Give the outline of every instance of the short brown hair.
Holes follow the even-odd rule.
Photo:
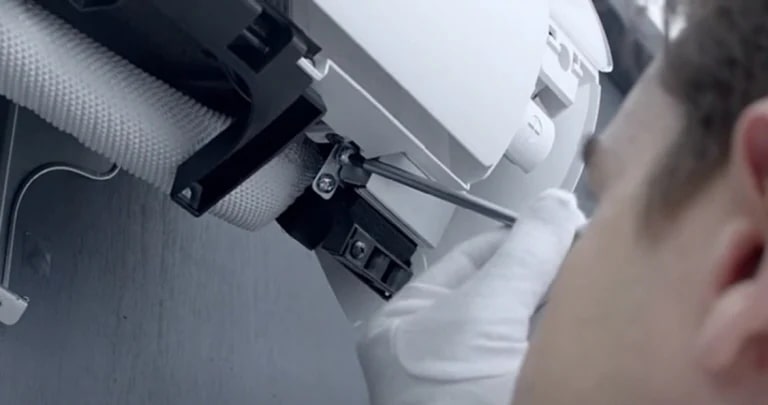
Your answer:
[[[768,0],[667,0],[675,10],[682,5],[687,12],[687,26],[676,39],[669,44],[663,57],[661,69],[662,87],[682,106],[683,118],[682,132],[673,142],[651,180],[651,209],[676,210],[702,188],[728,163],[732,132],[740,113],[751,104],[768,93]]]

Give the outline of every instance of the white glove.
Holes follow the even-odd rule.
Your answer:
[[[522,214],[514,227],[481,235],[459,246],[429,270],[404,287],[396,297],[382,308],[370,321],[358,349],[373,405],[458,404],[510,404],[518,374],[527,350],[531,317],[541,302],[571,245],[576,231],[586,221],[572,194],[558,190],[549,190],[536,199]]]

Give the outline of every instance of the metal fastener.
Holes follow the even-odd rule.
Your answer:
[[[330,193],[334,191],[337,186],[337,182],[334,176],[326,173],[319,176],[316,182],[317,189],[323,193]]]
[[[192,191],[190,188],[186,188],[181,192],[181,196],[188,200],[191,200],[192,198]]]
[[[357,153],[354,148],[349,147],[345,147],[340,150],[338,157],[339,155],[339,162],[343,165],[350,165],[352,156],[356,154]]]
[[[350,254],[353,259],[358,260],[363,258],[367,252],[368,248],[364,242],[360,241],[355,241],[352,245],[350,249]]]

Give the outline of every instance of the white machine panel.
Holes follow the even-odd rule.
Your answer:
[[[563,30],[569,36],[576,46],[593,66],[601,72],[609,72],[613,70],[613,61],[605,31],[594,7],[593,0],[551,0],[551,17]]]
[[[418,162],[421,169],[427,171],[437,180],[458,188],[467,186],[435,157],[428,148],[379,103],[361,86],[331,60],[324,60],[319,63],[317,68],[304,62],[301,67],[314,76],[316,81],[313,87],[321,94],[328,108],[324,121],[340,134],[352,139],[359,145],[366,156],[375,157],[401,153],[406,153],[412,159]]]
[[[359,1],[337,0],[315,0],[318,6],[429,113],[447,131],[413,132],[419,138],[452,136],[463,150],[451,149],[448,155],[451,161],[446,162],[458,176],[468,183],[484,178],[501,159],[521,121],[538,76],[549,24],[549,0],[487,0],[480,2],[461,0],[375,0]],[[421,140],[433,150],[439,150],[441,143],[450,149],[450,140]]]
[[[440,241],[456,209],[454,205],[445,202],[436,198],[399,184],[379,176],[373,175],[365,188],[372,204],[382,208],[386,213],[395,217],[396,223],[401,223],[407,227],[406,231],[416,239],[420,245],[429,248],[435,248]],[[382,157],[382,161],[416,174],[424,176],[403,154]]]

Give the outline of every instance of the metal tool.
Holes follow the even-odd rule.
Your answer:
[[[505,208],[467,193],[450,189],[438,183],[411,173],[399,168],[377,160],[370,160],[366,159],[352,149],[342,151],[339,155],[339,159],[342,166],[352,166],[385,178],[452,204],[495,220],[507,225],[514,225],[518,217],[516,213]]]

